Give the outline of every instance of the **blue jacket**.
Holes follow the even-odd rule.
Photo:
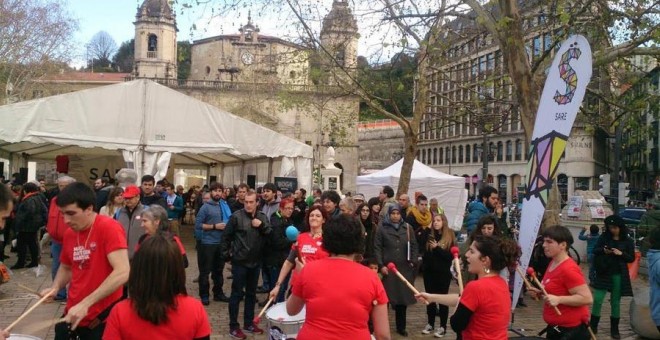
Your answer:
[[[173,203],[174,209],[169,209],[169,206],[167,210],[168,219],[179,219],[184,209],[183,199],[180,196],[176,195]],[[167,196],[165,196],[166,202],[167,200]]]
[[[656,325],[660,325],[660,250],[651,249],[647,253],[647,259],[649,270],[650,296],[650,300],[649,305],[651,310],[651,314],[652,318]]]
[[[470,235],[475,228],[480,218],[490,213],[486,206],[480,201],[474,201],[468,205],[468,214],[465,219],[465,223],[468,235]]]
[[[586,231],[584,229],[580,231],[578,238],[583,241],[587,241],[587,252],[588,256],[593,254],[593,251],[598,239],[600,235],[597,231],[597,233],[592,233],[586,234],[585,235]]]
[[[231,211],[226,201],[222,199],[218,202],[209,199],[200,209],[196,216],[195,225],[195,238],[203,244],[208,245],[220,244],[221,242],[223,231],[221,230],[203,230],[202,224],[208,224],[227,223],[231,215]]]

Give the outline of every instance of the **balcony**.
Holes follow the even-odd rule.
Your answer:
[[[157,51],[148,51],[147,54],[147,58],[153,59],[157,58]]]

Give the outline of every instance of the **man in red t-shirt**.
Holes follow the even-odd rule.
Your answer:
[[[51,238],[51,254],[53,259],[51,271],[52,279],[54,280],[60,265],[60,260],[64,235],[65,231],[69,229],[68,225],[64,221],[63,213],[57,208],[57,195],[50,200],[47,224],[47,231]],[[60,177],[57,179],[58,193],[70,184],[76,181],[74,178],[65,175]],[[57,294],[55,297],[55,301],[63,301],[67,299],[66,287],[63,287]]]
[[[112,306],[121,299],[123,285],[127,282],[129,274],[129,265],[126,239],[121,225],[111,218],[94,213],[95,197],[93,190],[83,183],[71,183],[58,194],[57,204],[64,217],[64,221],[70,228],[64,234],[60,266],[51,288],[42,291],[42,295],[54,295],[56,291],[69,284],[69,294],[65,311],[64,322],[57,324],[55,328],[55,339],[69,339],[71,331],[82,340],[102,338],[106,319]]]

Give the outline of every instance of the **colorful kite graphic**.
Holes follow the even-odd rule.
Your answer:
[[[553,99],[560,105],[564,105],[569,103],[572,101],[578,82],[578,78],[577,74],[570,64],[572,59],[578,60],[582,52],[577,46],[577,42],[570,45],[570,48],[562,54],[559,65],[559,71],[560,77],[566,84],[566,93],[561,95],[559,91],[556,91]]]
[[[530,160],[528,163],[527,175],[528,173],[527,194],[526,198],[529,199],[533,196],[539,198],[544,206],[546,205],[549,192],[552,186],[559,164],[562,155],[565,149],[568,137],[559,133],[555,130],[546,135],[533,141]]]

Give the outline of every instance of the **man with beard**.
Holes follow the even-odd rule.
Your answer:
[[[469,236],[475,228],[480,218],[493,212],[499,200],[498,191],[494,187],[486,186],[480,190],[478,199],[468,205],[468,214],[465,220],[465,224]]]
[[[273,214],[279,209],[279,205],[281,200],[277,194],[278,188],[272,183],[266,183],[262,189],[262,195],[263,201],[261,205],[259,210],[265,214],[266,214],[267,219],[270,219]]]
[[[155,182],[154,176],[150,175],[144,175],[141,180],[141,184],[142,196],[140,200],[143,205],[148,206],[154,204],[161,205],[167,212],[168,208],[165,199],[161,195],[156,193],[154,188]]]
[[[62,244],[65,231],[70,228],[64,221],[64,217],[57,205],[57,194],[70,184],[76,181],[74,178],[65,175],[57,179],[57,190],[50,201],[50,205],[48,213],[47,231],[51,239],[51,250],[52,260],[51,275],[53,280],[54,280],[60,265],[60,260],[62,248]],[[63,287],[56,295],[54,299],[57,301],[64,301],[67,297],[66,287]]]
[[[229,299],[222,290],[224,279],[222,275],[224,264],[221,254],[221,243],[226,225],[231,215],[231,211],[223,196],[224,188],[222,184],[215,182],[210,185],[211,199],[201,207],[196,217],[195,228],[196,235],[201,235],[201,244],[198,250],[199,276],[199,287],[200,297],[203,305],[209,305],[209,273],[213,281],[213,301],[229,302]]]

